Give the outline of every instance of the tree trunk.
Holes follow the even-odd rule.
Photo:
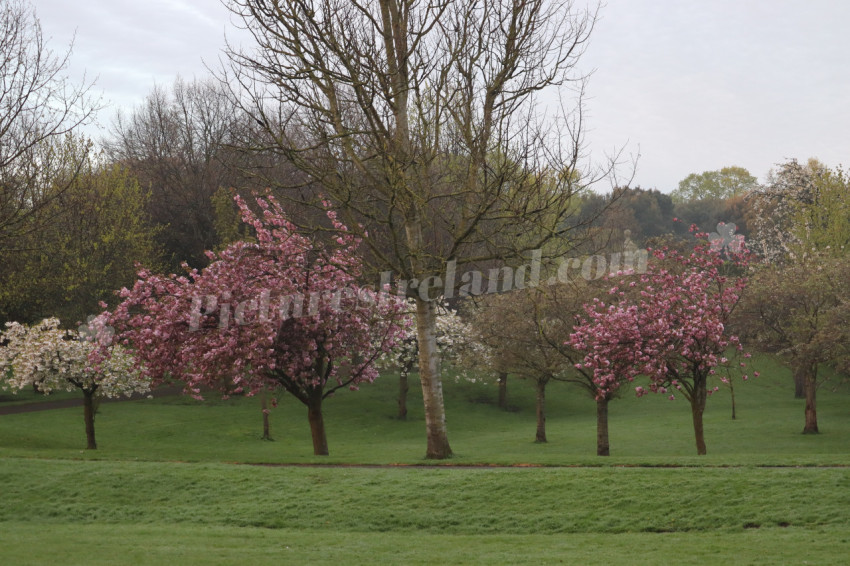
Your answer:
[[[448,458],[452,455],[447,436],[447,431],[441,379],[439,368],[439,356],[436,340],[436,303],[432,301],[425,301],[418,297],[415,299],[417,311],[416,316],[419,353],[419,362],[420,378],[422,386],[427,436],[427,444],[426,459],[443,459]]]
[[[538,381],[537,384],[536,407],[537,426],[535,442],[540,443],[547,443],[545,425],[545,395],[546,381]]]
[[[729,383],[731,394],[731,402],[732,408],[731,406],[732,411],[731,418],[736,421],[736,403],[734,385],[733,380],[729,376]]]
[[[704,435],[703,415],[706,404],[707,394],[704,383],[699,384],[695,384],[693,395],[691,401],[693,423],[697,450],[698,455],[704,455],[707,453]]]
[[[805,371],[805,425],[803,430],[803,434],[818,434],[819,432],[817,420],[816,405],[817,365],[817,363],[807,363],[804,365]]]
[[[267,393],[264,389],[261,395],[261,407],[263,418],[263,433],[262,440],[272,440],[270,433],[269,411],[268,406],[267,397]]]
[[[401,370],[399,377],[398,413],[397,417],[400,420],[406,420],[408,411],[407,406],[407,397],[409,389],[408,374],[406,370]]]
[[[606,397],[596,399],[597,415],[597,456],[609,456],[609,444],[608,421],[608,407],[609,399]]]
[[[806,377],[807,371],[804,363],[795,364],[793,376],[795,387],[795,399],[802,399],[806,398]]]
[[[318,393],[313,393],[308,404],[308,418],[310,425],[314,451],[314,455],[323,455],[325,456],[329,454],[327,441],[322,411],[322,403],[323,401],[321,391],[316,392]]]
[[[503,410],[507,409],[507,384],[508,372],[500,372],[498,378],[498,407]]]
[[[94,395],[95,391],[83,390],[84,398],[84,416],[87,444],[87,449],[97,449],[95,434],[94,420],[95,418]]]

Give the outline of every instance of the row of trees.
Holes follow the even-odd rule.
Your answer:
[[[45,50],[37,20],[20,1],[2,3],[22,24],[8,32],[5,50],[12,103],[2,107],[14,136],[3,135],[1,225],[2,259],[17,268],[2,278],[3,317],[32,321],[63,304],[70,305],[68,317],[79,316],[109,290],[132,282],[129,266],[135,260],[148,266],[107,317],[143,363],[148,378],[182,375],[190,391],[204,383],[228,391],[256,391],[277,382],[307,405],[317,454],[327,450],[321,424],[321,402],[332,390],[374,377],[372,362],[400,339],[400,324],[391,319],[369,326],[361,287],[388,271],[399,295],[413,302],[418,366],[425,407],[428,458],[451,456],[442,395],[437,296],[451,300],[468,281],[448,277],[454,271],[520,263],[535,253],[547,277],[552,261],[577,248],[590,252],[611,242],[612,226],[628,226],[615,203],[650,203],[632,208],[631,217],[639,226],[663,225],[674,210],[658,192],[619,188],[607,197],[593,198],[587,188],[615,168],[616,159],[596,169],[581,161],[583,78],[575,69],[597,16],[563,3],[429,0],[415,5],[396,1],[311,3],[234,0],[228,4],[255,40],[254,47],[227,52],[228,64],[213,82],[176,83],[170,94],[157,89],[131,116],[117,118],[103,156],[68,133],[93,115],[86,85],[71,90],[61,75],[68,61]],[[760,205],[757,245],[792,261],[824,251],[846,234],[817,214],[832,195],[825,187],[847,188],[842,173],[814,171],[807,178],[790,164],[768,188],[756,188],[728,208]],[[693,344],[669,336],[687,320],[682,313],[674,326],[642,324],[657,335],[634,334],[621,344],[625,350],[601,352],[602,344],[551,337],[551,365],[504,354],[510,335],[490,345],[498,374],[521,373],[539,381],[564,378],[557,366],[568,360],[597,399],[609,396],[608,381],[594,363],[632,360],[616,372],[627,381],[648,347],[692,354]],[[662,285],[651,277],[683,278],[695,264],[703,274],[678,287],[680,305],[698,305],[687,290],[698,289],[710,301],[705,276],[715,284],[732,275],[683,253],[678,271],[658,264],[636,288],[648,295],[606,302],[613,319],[648,307]],[[728,334],[711,334],[711,353],[698,361],[669,361],[665,379],[682,387],[692,404],[696,431],[705,382],[690,390],[673,372],[710,371]],[[537,320],[538,291],[529,291],[516,318],[546,337],[552,316]],[[277,198],[234,209],[222,186],[246,190],[270,188]],[[287,316],[263,317],[264,290],[288,296]],[[545,118],[534,111],[544,91],[561,94],[561,103]],[[186,275],[165,277],[154,273],[183,261]],[[726,188],[731,175],[692,180]],[[602,326],[601,312],[587,310],[585,324]],[[580,357],[580,346],[597,352],[597,362]],[[634,234],[639,241],[671,231],[660,227],[656,233]],[[819,193],[803,187],[803,179],[816,179]],[[841,320],[843,299],[837,299],[833,319]],[[383,342],[366,330],[383,329]],[[793,240],[781,239],[791,224]],[[240,212],[248,230],[234,222]],[[295,316],[296,306],[312,316]]]
[[[509,373],[533,381],[538,393],[536,441],[545,442],[545,389],[552,379],[579,383],[597,402],[598,455],[608,455],[608,405],[622,386],[640,375],[649,376],[650,392],[682,394],[691,405],[698,454],[706,453],[702,424],[707,397],[718,388],[709,379],[719,370],[733,368],[730,350],[743,350],[738,337],[727,332],[732,323],[747,331],[756,344],[778,347],[796,368],[803,368],[806,399],[806,432],[817,432],[815,397],[818,364],[847,360],[845,277],[850,273],[845,256],[814,256],[781,272],[773,267],[757,269],[751,290],[740,303],[749,272],[747,249],[707,239],[703,233],[695,249],[683,252],[666,247],[656,249],[645,273],[616,272],[592,281],[581,279],[524,289],[520,292],[480,296],[476,305],[464,304],[469,324],[448,308],[438,318],[438,343],[445,359],[498,373],[502,384]],[[133,290],[124,289],[122,305],[98,318],[100,328],[108,323],[119,330],[118,340],[136,354],[145,385],[176,377],[185,383],[188,392],[198,395],[202,386],[230,393],[252,393],[281,386],[307,406],[316,454],[328,453],[322,418],[322,400],[339,388],[375,379],[377,362],[398,367],[401,375],[400,410],[405,407],[406,379],[416,360],[418,333],[401,298],[358,287],[360,240],[329,212],[334,229],[347,234],[330,247],[301,236],[274,199],[257,198],[258,214],[237,197],[245,221],[253,230],[254,242],[237,242],[210,257],[212,263],[202,271],[191,270],[188,277],[162,277],[143,270]],[[7,334],[11,346],[3,349],[12,386],[34,385],[48,392],[57,382],[45,379],[45,367],[62,383],[82,388],[89,404],[98,386],[108,393],[109,380],[94,381],[95,388],[80,386],[79,369],[62,369],[54,362],[32,363],[32,359],[76,359],[65,353],[31,355],[42,346],[23,347],[27,333],[14,323]],[[89,353],[88,375],[101,376],[100,364],[116,347],[100,337],[101,348]],[[90,446],[94,445],[92,413],[86,409]],[[58,321],[45,321],[40,331],[57,332]],[[51,344],[33,329],[29,342]],[[808,318],[802,318],[793,301],[803,305]]]
[[[398,365],[402,379],[399,408],[406,393],[406,377],[419,353],[412,347],[421,336],[403,298],[356,285],[362,266],[357,250],[361,243],[329,210],[328,216],[341,237],[331,247],[299,234],[273,198],[256,198],[257,212],[237,197],[244,220],[254,230],[255,242],[237,241],[211,257],[210,266],[181,276],[160,276],[143,269],[133,289],[122,289],[123,302],[93,320],[84,337],[59,329],[55,318],[28,329],[12,322],[3,337],[10,344],[0,351],[0,370],[8,387],[19,388],[32,385],[45,392],[58,387],[82,389],[86,400],[86,427],[90,449],[95,447],[92,406],[95,394],[129,393],[178,379],[194,397],[207,387],[228,394],[251,394],[281,387],[306,405],[316,455],[328,454],[322,409],[324,399],[342,387],[353,387],[376,378],[379,363]],[[484,296],[469,325],[448,308],[439,316],[438,343],[457,365],[472,364],[534,380],[538,393],[537,441],[545,442],[545,387],[551,379],[577,382],[595,397],[598,409],[598,455],[608,455],[607,407],[622,385],[642,373],[651,375],[653,392],[676,387],[691,401],[698,451],[705,454],[701,420],[708,388],[708,373],[728,362],[721,354],[737,339],[726,335],[724,327],[745,280],[729,280],[717,270],[725,263],[719,251],[704,243],[688,256],[658,249],[647,273],[619,272],[615,281],[603,279],[596,285],[536,287],[518,293]]]

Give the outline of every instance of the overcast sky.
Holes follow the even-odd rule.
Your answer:
[[[608,0],[581,64],[582,71],[594,70],[588,89],[588,148],[596,157],[623,147],[626,155],[640,155],[633,185],[670,192],[687,174],[739,164],[761,179],[775,163],[794,157],[802,160],[816,156],[831,167],[848,161],[850,143],[850,1],[835,0]],[[71,72],[97,77],[97,88],[111,105],[101,115],[101,122],[108,123],[118,107],[128,109],[141,102],[154,84],[169,85],[178,74],[186,78],[206,76],[203,60],[215,67],[226,34],[234,36],[230,15],[217,0],[32,0],[53,49],[60,50],[76,35]]]

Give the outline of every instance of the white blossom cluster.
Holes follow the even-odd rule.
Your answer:
[[[103,346],[95,341],[81,336],[79,332],[60,329],[60,320],[49,318],[29,327],[16,322],[6,322],[6,330],[0,333],[0,353],[0,385],[15,392],[25,387],[34,386],[47,395],[54,390],[70,391],[77,389],[92,392],[101,397],[116,397],[149,392],[149,383],[141,377],[136,361],[130,352],[118,345],[108,346],[111,350],[109,357],[98,355]]]
[[[469,365],[467,360],[485,358],[488,354],[486,347],[475,340],[475,334],[471,325],[463,320],[456,311],[443,304],[439,304],[436,320],[436,340],[441,360],[449,362],[465,376],[464,366]],[[388,369],[397,369],[401,373],[406,375],[415,368],[418,362],[418,346],[417,331],[415,321],[415,308],[411,302],[406,317],[410,319],[409,329],[406,337],[390,352],[383,355],[379,362],[380,367]]]
[[[794,229],[794,221],[800,206],[813,204],[817,192],[816,179],[823,174],[822,166],[815,162],[803,165],[791,159],[769,174],[768,183],[749,193],[747,198],[753,212],[751,223],[751,242],[747,245],[762,256],[765,263],[775,263],[794,256],[794,251],[801,243]]]

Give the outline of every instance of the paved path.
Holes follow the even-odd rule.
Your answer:
[[[16,414],[55,409],[59,409],[82,406],[83,404],[83,398],[81,396],[77,398],[57,400],[48,400],[29,403],[21,403],[9,405],[5,405],[0,401],[0,415]],[[181,386],[165,386],[156,389],[149,394],[135,394],[130,397],[108,398],[101,398],[100,403],[121,402],[131,400],[138,400],[146,398],[150,395],[154,397],[161,397],[179,394],[183,391]]]

